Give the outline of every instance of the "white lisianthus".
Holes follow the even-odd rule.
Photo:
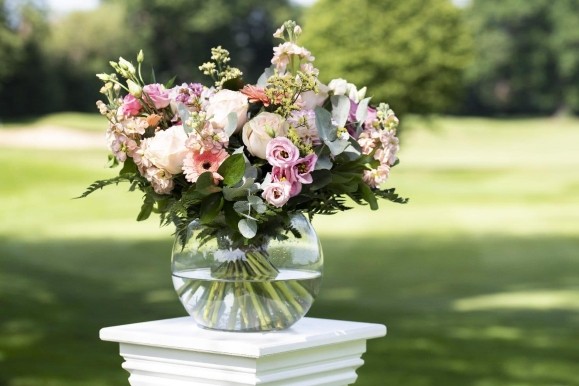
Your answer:
[[[184,159],[188,151],[185,145],[187,139],[187,135],[181,125],[176,125],[164,130],[157,132],[154,137],[146,139],[146,143],[143,156],[158,168],[162,169],[172,174],[177,174],[181,172]]]
[[[249,152],[255,156],[266,160],[266,148],[268,143],[274,138],[280,136],[285,136],[287,132],[287,123],[283,117],[274,113],[262,112],[244,125],[242,132],[242,139]]]
[[[206,110],[206,113],[213,128],[221,130],[227,126],[228,120],[227,116],[232,112],[236,113],[237,117],[237,121],[236,132],[244,125],[247,120],[247,113],[249,105],[247,96],[239,92],[224,89],[217,92],[210,97],[208,103]]]
[[[353,83],[350,83],[340,77],[329,82],[328,87],[333,95],[343,95],[347,96],[356,103],[359,103],[365,96],[367,89],[368,88],[364,87],[358,91],[357,88]]]

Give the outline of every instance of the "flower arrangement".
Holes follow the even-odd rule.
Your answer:
[[[248,246],[260,246],[272,238],[283,239],[291,229],[290,214],[300,212],[312,217],[317,214],[332,214],[349,209],[347,198],[376,210],[379,198],[399,203],[407,202],[392,189],[382,189],[381,185],[387,181],[391,168],[398,163],[399,144],[396,132],[399,121],[387,104],[371,105],[365,87],[361,89],[342,79],[335,79],[324,85],[319,81],[312,54],[296,43],[302,30],[294,21],[288,21],[273,34],[284,41],[273,49],[272,63],[255,84],[243,84],[241,71],[229,65],[229,52],[220,47],[212,49],[211,61],[200,66],[200,70],[215,81],[211,86],[194,83],[173,84],[146,83],[140,73],[144,57],[142,50],[137,57],[137,66],[122,58],[111,64],[115,73],[96,75],[105,83],[101,90],[108,102],[97,102],[100,113],[110,121],[107,133],[111,166],[123,165],[117,177],[92,183],[82,197],[108,185],[128,182],[131,190],[139,190],[144,194],[142,207],[137,219],[144,220],[152,213],[160,214],[162,225],[174,224],[177,236],[184,241],[189,222],[197,218],[208,228],[199,238],[226,236],[232,250],[248,250]],[[245,256],[259,262],[257,270],[266,276],[274,271],[263,254],[254,251]],[[257,274],[253,265],[241,267],[244,275]]]

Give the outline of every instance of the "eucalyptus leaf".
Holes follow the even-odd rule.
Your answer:
[[[238,213],[243,214],[248,213],[250,208],[250,203],[247,201],[235,201],[233,205],[233,209]]]
[[[259,197],[257,196],[251,195],[248,197],[248,201],[254,211],[255,210],[257,213],[262,214],[267,210],[267,207],[263,200]]]
[[[257,233],[258,226],[256,221],[251,219],[245,218],[240,220],[239,219],[238,226],[239,231],[245,238],[249,239],[254,238]]]
[[[274,67],[273,65],[268,68],[266,68],[262,74],[258,79],[257,83],[255,84],[259,87],[263,87],[264,89],[266,85],[267,87],[267,81],[273,74],[274,76]]]
[[[316,127],[318,130],[319,135],[322,140],[334,141],[337,137],[337,128],[332,125],[332,116],[330,112],[325,109],[321,107],[315,107],[315,115]]]
[[[330,150],[330,151],[333,156],[336,156],[342,153],[350,144],[348,140],[345,140],[337,139],[333,141],[325,140],[323,141]]]
[[[237,114],[234,112],[230,112],[227,116],[227,124],[224,129],[224,130],[228,137],[230,137],[235,131],[237,127],[237,120],[238,122]]]
[[[246,197],[251,194],[257,191],[257,187],[253,178],[246,178],[244,177],[241,182],[236,185],[232,187],[225,186],[222,191],[225,199],[229,201],[234,201],[237,199]]]
[[[349,116],[350,108],[351,103],[349,97],[342,95],[335,95],[331,97],[332,109],[332,115],[331,113],[332,118],[336,123],[338,127],[345,127],[347,120]]]
[[[191,114],[189,110],[187,109],[186,105],[182,103],[178,103],[177,107],[177,111],[181,121],[184,131],[188,134],[192,132],[193,132],[194,128],[188,124],[189,119]]]
[[[372,97],[367,97],[369,98],[364,98],[359,104],[356,111],[356,119],[360,124],[364,122],[366,119],[368,111],[368,105],[371,98]]]

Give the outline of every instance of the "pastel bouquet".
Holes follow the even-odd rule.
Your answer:
[[[350,203],[367,204],[374,210],[378,208],[378,198],[404,204],[407,200],[398,196],[393,188],[383,189],[391,170],[398,162],[399,143],[396,133],[399,120],[386,103],[371,104],[365,87],[360,89],[343,79],[334,79],[326,85],[319,81],[312,54],[297,43],[302,28],[289,20],[273,34],[284,41],[273,49],[272,64],[254,84],[243,84],[241,71],[231,66],[228,51],[220,47],[212,49],[210,61],[200,66],[200,70],[215,81],[210,87],[199,83],[165,84],[145,82],[141,74],[144,55],[140,52],[135,65],[124,59],[111,63],[115,73],[96,75],[105,83],[101,90],[108,102],[97,102],[100,113],[110,121],[107,133],[111,166],[123,165],[115,178],[95,182],[88,188],[83,197],[107,185],[129,182],[131,189],[143,192],[143,203],[137,220],[145,220],[152,213],[159,213],[162,225],[174,224],[178,240],[185,241],[189,224],[195,219],[206,227],[198,236],[200,243],[220,237],[228,240],[227,248],[242,257],[226,259],[222,268],[214,270],[213,275],[225,277],[274,277],[278,274],[261,247],[272,239],[282,239],[292,232],[291,215],[299,212],[310,218],[317,214],[331,214],[350,209]]]

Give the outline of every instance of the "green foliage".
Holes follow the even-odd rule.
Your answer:
[[[109,0],[110,2],[126,5],[128,9],[125,32],[129,29],[136,32],[146,40],[142,48],[149,53],[150,60],[159,78],[164,79],[177,74],[177,79],[191,79],[199,81],[204,78],[197,67],[208,60],[211,48],[221,45],[231,53],[236,65],[244,74],[244,79],[248,82],[255,82],[264,69],[269,66],[274,41],[271,33],[292,11],[287,0],[268,2],[257,0],[236,1],[220,0],[205,1],[199,0]],[[135,34],[127,33],[130,37]]]
[[[577,26],[579,22],[579,0],[563,0],[559,1],[541,0],[514,2],[507,2],[499,0],[474,0],[467,13],[475,41],[475,59],[466,72],[466,77],[472,97],[470,101],[469,112],[482,113],[502,113],[551,114],[558,111],[568,111],[579,112],[579,52],[576,48],[579,44],[579,30]]]
[[[319,0],[305,12],[304,33],[300,42],[311,50],[316,59],[314,63],[319,69],[324,81],[340,77],[344,78],[360,87],[368,86],[368,94],[376,100],[386,101],[400,114],[408,112],[438,112],[453,110],[458,102],[457,97],[460,93],[462,72],[469,60],[470,40],[462,21],[461,11],[446,0]]]

